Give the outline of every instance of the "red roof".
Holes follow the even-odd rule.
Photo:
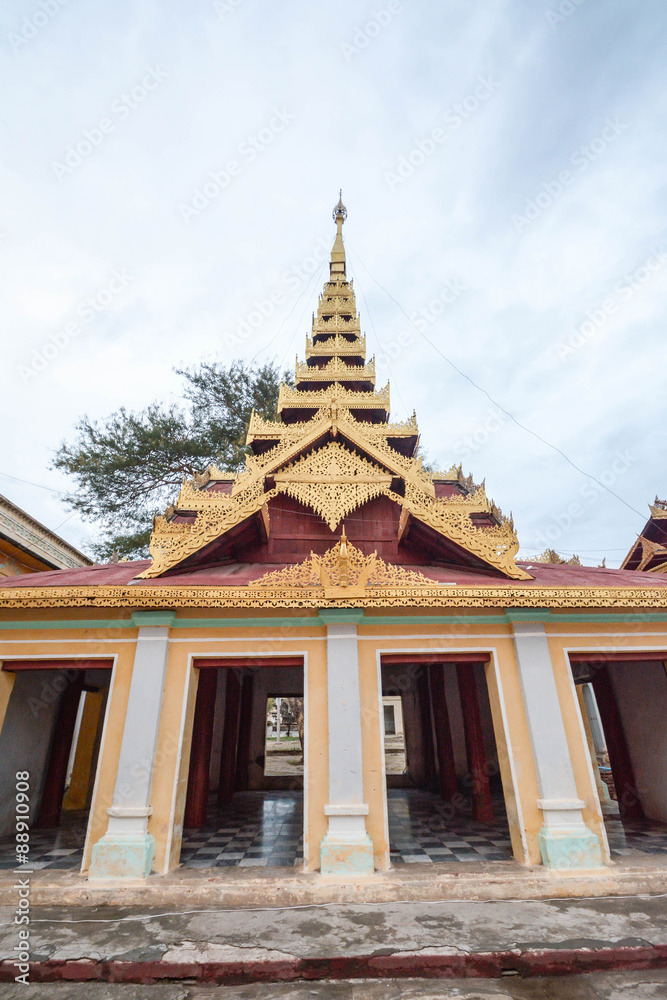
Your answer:
[[[150,565],[150,559],[28,574],[2,579],[0,587],[40,587],[121,586],[130,584],[150,587],[171,586],[243,586],[270,571],[282,569],[287,564],[234,563],[213,567],[205,567],[156,579],[136,580],[137,575]],[[495,573],[457,567],[426,565],[408,565],[406,569],[423,573],[427,578],[444,583],[453,583],[463,586],[552,587],[667,587],[667,576],[633,571],[558,564],[534,563],[526,561],[518,563],[535,579],[526,581],[506,579]]]

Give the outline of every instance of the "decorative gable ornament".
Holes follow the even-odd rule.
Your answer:
[[[284,470],[273,475],[278,491],[286,493],[321,516],[333,533],[343,518],[373,498],[390,492],[392,476],[383,469],[353,452],[337,441],[331,441],[322,448],[292,463]]]

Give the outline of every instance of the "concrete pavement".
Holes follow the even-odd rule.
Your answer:
[[[30,915],[32,980],[90,979],[147,982],[173,978],[207,982],[242,982],[355,977],[388,979],[413,976],[498,976],[504,973],[539,974],[598,970],[655,968],[667,966],[667,900],[662,896],[579,899],[403,902],[376,904],[323,904],[287,908],[158,910],[118,907],[34,907]],[[11,963],[17,938],[13,907],[0,910],[0,974],[5,982],[14,977]]]

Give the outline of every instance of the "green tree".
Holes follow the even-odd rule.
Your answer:
[[[71,475],[77,486],[64,497],[68,507],[99,526],[103,532],[92,548],[96,558],[107,559],[116,551],[120,556],[138,558],[147,554],[153,514],[174,499],[183,478],[214,464],[224,470],[235,471],[246,455],[245,436],[252,409],[266,419],[275,418],[280,378],[278,368],[270,362],[259,368],[238,360],[229,365],[205,361],[190,369],[175,369],[184,378],[183,405],[152,403],[138,413],[121,408],[102,421],[92,421],[86,414],[76,423],[77,438],[71,443],[63,442],[53,458],[54,467]]]

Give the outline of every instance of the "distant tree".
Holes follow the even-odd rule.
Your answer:
[[[278,368],[270,362],[259,368],[238,360],[228,365],[205,361],[190,369],[175,369],[185,380],[183,395],[186,406],[154,402],[138,413],[121,408],[102,421],[93,421],[85,414],[75,426],[79,436],[71,443],[63,442],[54,457],[53,466],[73,477],[77,487],[65,496],[65,504],[102,529],[102,535],[92,548],[95,556],[102,560],[117,556],[137,558],[147,555],[153,512],[161,510],[174,498],[183,478],[214,464],[225,471],[235,471],[246,455],[245,436],[252,409],[266,419],[275,418],[280,378]]]

